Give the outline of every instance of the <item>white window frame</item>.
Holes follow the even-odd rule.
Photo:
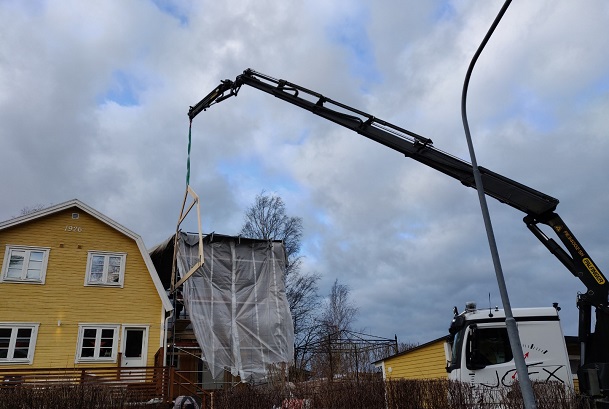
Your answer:
[[[11,329],[11,336],[9,340],[8,354],[6,358],[0,358],[0,365],[9,364],[32,364],[33,362],[39,323],[22,323],[0,322],[0,329]],[[17,334],[19,329],[31,329],[31,331],[28,349],[28,353],[26,358],[15,358],[14,355],[16,347]]]
[[[87,265],[85,277],[85,286],[96,286],[119,287],[123,288],[124,281],[126,258],[127,254],[124,253],[101,251],[88,251]],[[109,262],[110,257],[119,257],[121,260],[118,282],[108,282]],[[91,281],[91,274],[93,259],[98,256],[100,257],[104,257],[104,263],[101,281]]]
[[[45,280],[50,248],[16,245],[7,245],[6,248],[2,268],[2,273],[0,277],[1,282],[21,283],[44,284]],[[21,251],[26,253],[20,277],[8,277],[8,275],[10,264],[11,256],[14,251]],[[32,252],[42,252],[43,254],[39,278],[27,278],[27,273],[29,265],[31,261],[30,256]]]
[[[85,324],[79,324],[78,340],[75,361],[75,363],[92,362],[116,362],[119,348],[119,334],[120,324],[103,324],[87,323]],[[92,329],[96,331],[96,338],[94,348],[94,353],[92,357],[87,356],[83,357],[82,352],[85,330],[90,330]],[[100,341],[103,330],[113,330],[112,347],[111,356],[100,356],[100,349],[101,345]]]

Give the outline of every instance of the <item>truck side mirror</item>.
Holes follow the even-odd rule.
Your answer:
[[[455,348],[454,341],[452,337],[448,336],[445,338],[446,354],[446,364],[445,369],[447,373],[451,372],[453,368],[453,364],[450,359],[453,355],[453,348]]]
[[[477,326],[478,325],[474,324],[469,327],[468,333],[466,353],[466,365],[467,369],[472,370],[482,369],[486,367],[486,365],[481,358],[479,350],[479,343],[477,331]]]

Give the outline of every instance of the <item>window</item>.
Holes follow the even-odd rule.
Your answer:
[[[123,286],[126,254],[122,253],[89,252],[87,266],[86,285],[119,286]]]
[[[50,249],[46,248],[41,248],[22,246],[7,246],[2,271],[2,280],[16,282],[44,283],[48,258]]]
[[[468,341],[469,345],[468,352],[468,369],[475,369],[483,368],[489,365],[494,365],[509,362],[513,359],[512,353],[506,328],[478,328],[472,332]]]
[[[119,325],[104,325],[84,324],[79,327],[78,347],[77,352],[76,362],[105,361],[116,361],[118,332]]]
[[[38,324],[26,324],[4,323],[0,323],[0,364],[9,363],[24,363],[31,364],[33,360],[34,350],[38,326]]]

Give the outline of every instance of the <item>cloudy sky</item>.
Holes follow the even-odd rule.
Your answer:
[[[189,108],[226,78],[233,79],[247,68],[290,81],[432,139],[436,148],[469,160],[460,111],[461,88],[468,64],[503,2],[497,1],[393,1],[204,1],[122,0],[93,2],[0,0],[0,174],[4,183],[0,200],[0,221],[17,216],[24,207],[55,204],[77,198],[141,235],[149,248],[173,234],[185,188]],[[320,292],[325,295],[336,278],[348,286],[360,311],[356,329],[406,342],[425,342],[447,333],[452,307],[473,299],[484,306],[501,304],[476,192],[379,144],[246,86],[238,95],[199,115],[193,122],[191,187],[201,196],[204,231],[235,235],[242,225],[244,210],[263,189],[283,197],[289,214],[304,218],[303,270],[321,274]],[[561,200],[557,210],[601,268],[608,266],[609,186],[609,4],[603,0],[579,2],[514,1],[476,66],[469,89],[468,114],[479,164]],[[576,335],[575,296],[584,287],[528,232],[518,211],[490,199],[489,206],[513,307],[560,305],[566,334]]]

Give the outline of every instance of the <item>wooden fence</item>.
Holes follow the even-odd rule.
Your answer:
[[[47,368],[36,369],[30,368],[0,369],[0,389],[7,388],[49,388],[54,386],[79,385],[91,385],[108,387],[127,396],[134,401],[144,401],[155,400],[165,402],[170,402],[180,395],[196,396],[201,400],[203,408],[213,408],[213,394],[204,390],[174,368],[159,366],[153,367],[133,367],[127,368],[117,367]]]

